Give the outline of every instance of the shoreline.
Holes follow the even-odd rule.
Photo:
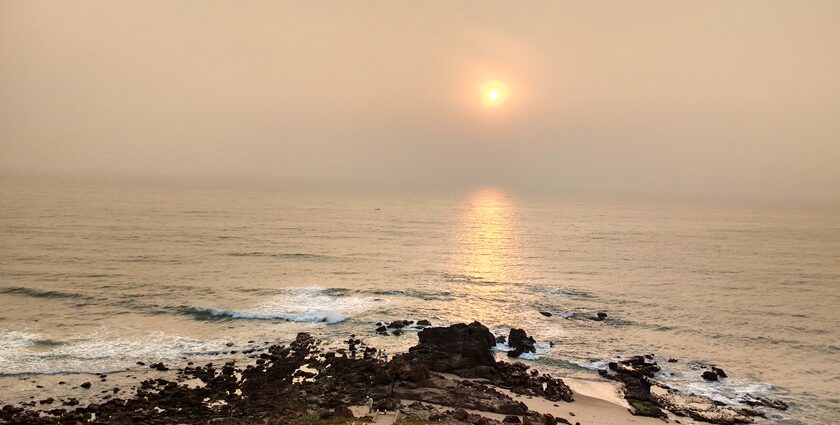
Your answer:
[[[450,421],[434,423],[524,423],[553,425],[557,423],[638,424],[655,424],[665,420],[693,424],[702,421],[725,424],[750,423],[765,413],[755,410],[737,409],[694,397],[683,400],[652,383],[655,365],[641,356],[613,365],[601,373],[606,382],[553,377],[519,363],[497,361],[491,352],[497,341],[485,326],[477,323],[425,328],[418,333],[418,344],[386,361],[375,358],[377,350],[352,337],[347,341],[349,350],[326,351],[309,333],[301,333],[289,346],[273,345],[241,351],[247,360],[231,359],[219,364],[194,365],[196,359],[189,359],[185,367],[170,370],[166,364],[150,364],[145,372],[128,371],[109,374],[75,374],[72,380],[65,374],[42,376],[37,380],[24,376],[17,379],[39,384],[28,402],[4,406],[0,412],[0,424],[56,424],[77,421],[97,423],[202,424],[288,423],[314,415],[336,425],[359,417],[358,409],[370,395],[377,409],[400,412],[403,418],[419,421]],[[531,351],[535,342],[523,329],[512,330],[507,344],[513,348],[511,358]],[[35,395],[48,387],[58,391],[55,397],[40,398]]]

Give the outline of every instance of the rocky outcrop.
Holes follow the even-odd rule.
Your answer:
[[[525,353],[535,353],[536,350],[535,346],[536,342],[533,337],[529,337],[523,329],[511,329],[507,341],[512,350],[507,353],[508,357],[516,358]]]
[[[666,418],[666,410],[678,416],[687,416],[695,420],[723,425],[751,423],[754,416],[760,416],[761,412],[754,411],[733,406],[727,406],[705,397],[693,395],[684,395],[655,380],[660,368],[652,354],[641,356],[634,356],[628,359],[609,363],[607,369],[599,371],[602,376],[621,382],[624,388],[624,396],[632,408],[632,414],[639,415]],[[705,370],[702,375],[704,379],[716,381],[726,374],[721,368],[712,367],[712,370]],[[656,385],[661,390],[655,393],[650,390]]]
[[[490,350],[495,344],[495,338],[488,328],[477,322],[469,324],[457,324],[446,327],[432,327],[421,330],[418,334],[419,343],[415,346],[410,348],[406,355],[411,361],[426,364],[430,371],[446,372],[479,377],[487,377],[491,374],[495,361]]]

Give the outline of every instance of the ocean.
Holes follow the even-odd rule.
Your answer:
[[[45,377],[133,370],[137,361],[178,361],[186,356],[215,359],[232,350],[293,338],[297,332],[309,331],[336,348],[352,333],[394,354],[416,343],[416,329],[397,337],[376,335],[377,322],[426,319],[437,325],[478,320],[500,335],[521,327],[536,338],[538,351],[522,360],[541,370],[582,379],[599,380],[596,370],[612,360],[638,354],[655,354],[664,370],[660,377],[675,389],[733,403],[748,393],[786,400],[792,408],[772,415],[767,422],[782,424],[832,424],[840,421],[840,209],[833,205],[655,199],[635,200],[524,193],[493,187],[436,191],[241,185],[4,179],[0,188],[0,404],[23,401],[25,384]],[[730,376],[718,383],[701,379],[702,364],[717,364]],[[607,313],[606,321],[589,320],[600,312]]]

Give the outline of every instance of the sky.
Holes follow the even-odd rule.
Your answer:
[[[245,179],[443,186],[497,185],[549,192],[720,194],[749,197],[840,199],[840,2],[834,1],[579,1],[156,1],[81,1],[0,0],[0,175],[58,175],[191,178],[208,180]],[[503,82],[509,94],[496,108],[486,106],[480,87],[489,81]]]

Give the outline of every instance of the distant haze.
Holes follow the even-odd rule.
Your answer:
[[[840,1],[575,2],[499,1],[24,1],[0,0],[0,173],[220,179],[251,179],[421,185],[501,185],[553,192],[724,194],[755,197],[840,199]],[[489,79],[504,82],[510,90],[506,103],[492,110],[483,105],[478,88]]]

